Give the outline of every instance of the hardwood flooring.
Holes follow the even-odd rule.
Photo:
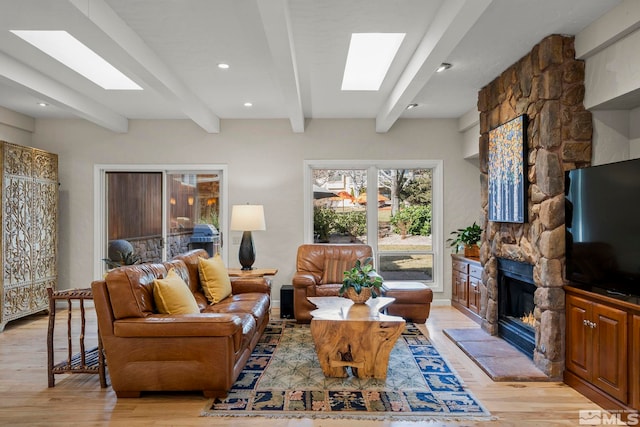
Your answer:
[[[279,426],[336,427],[345,425],[345,420],[308,419],[226,418],[198,417],[207,400],[198,393],[163,393],[146,394],[136,399],[117,399],[111,388],[101,389],[98,376],[89,374],[57,375],[55,388],[47,388],[46,351],[47,315],[34,315],[8,324],[4,332],[0,334],[0,426],[175,426],[236,426],[271,427]],[[422,426],[563,426],[578,426],[578,411],[600,409],[597,405],[562,383],[548,382],[494,382],[453,343],[441,331],[446,328],[478,327],[477,325],[452,307],[433,307],[425,330],[441,353],[451,364],[476,396],[497,419],[496,421],[448,423],[438,422],[418,424]],[[66,357],[66,306],[57,310],[55,346],[57,363]],[[416,423],[389,421],[354,421],[348,422],[351,427],[378,426],[416,426]],[[93,346],[96,342],[94,311],[90,306],[87,310],[87,344]]]

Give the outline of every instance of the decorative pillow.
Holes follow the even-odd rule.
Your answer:
[[[344,272],[351,269],[355,266],[355,260],[345,259],[325,259],[323,273],[321,281],[322,281],[322,284],[335,284],[342,283],[344,276]]]
[[[231,294],[232,291],[230,279],[225,264],[218,253],[214,257],[206,259],[199,257],[198,262],[198,268],[200,277],[200,281],[205,295],[210,303],[214,304],[219,302]]]
[[[155,303],[159,313],[166,314],[196,314],[200,312],[194,296],[183,279],[179,275],[172,267],[167,274],[166,278],[162,279],[154,279],[154,285],[153,292]]]

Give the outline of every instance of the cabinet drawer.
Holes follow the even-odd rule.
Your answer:
[[[481,279],[482,275],[483,269],[481,266],[473,265],[469,265],[469,275],[479,279]]]
[[[469,265],[466,263],[461,261],[455,260],[453,260],[453,269],[460,272],[464,274],[468,274],[468,269]]]

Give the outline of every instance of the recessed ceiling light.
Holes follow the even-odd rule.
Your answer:
[[[416,103],[412,103],[410,104],[405,108],[408,110],[418,107],[418,104]]]
[[[344,92],[345,90],[378,91],[397,52],[405,36],[405,33],[352,33],[341,88]]]
[[[250,102],[245,102],[244,105],[246,107],[251,107],[254,105]]]
[[[46,107],[50,104],[43,102],[38,102],[37,105],[39,105],[41,107]]]
[[[435,71],[439,73],[444,71],[450,69],[452,65],[449,63],[442,63]]]
[[[228,69],[230,68],[229,64],[225,63],[221,63],[217,64],[218,68],[223,69]]]
[[[42,51],[101,87],[108,90],[142,90],[142,88],[81,42],[65,31],[32,31],[10,30],[14,34]]]

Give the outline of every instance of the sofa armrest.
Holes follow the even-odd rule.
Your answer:
[[[249,278],[236,277],[231,278],[232,294],[253,293],[264,293],[270,296],[271,292],[271,280],[264,278]]]
[[[142,318],[127,318],[114,321],[114,335],[118,337],[163,337],[219,337],[234,336],[242,332],[242,321],[240,317],[232,314],[206,313],[199,314],[171,315],[156,314]]]
[[[318,285],[314,276],[314,275],[310,273],[296,272],[292,279],[292,285],[297,288],[305,288],[310,286],[314,286]]]

